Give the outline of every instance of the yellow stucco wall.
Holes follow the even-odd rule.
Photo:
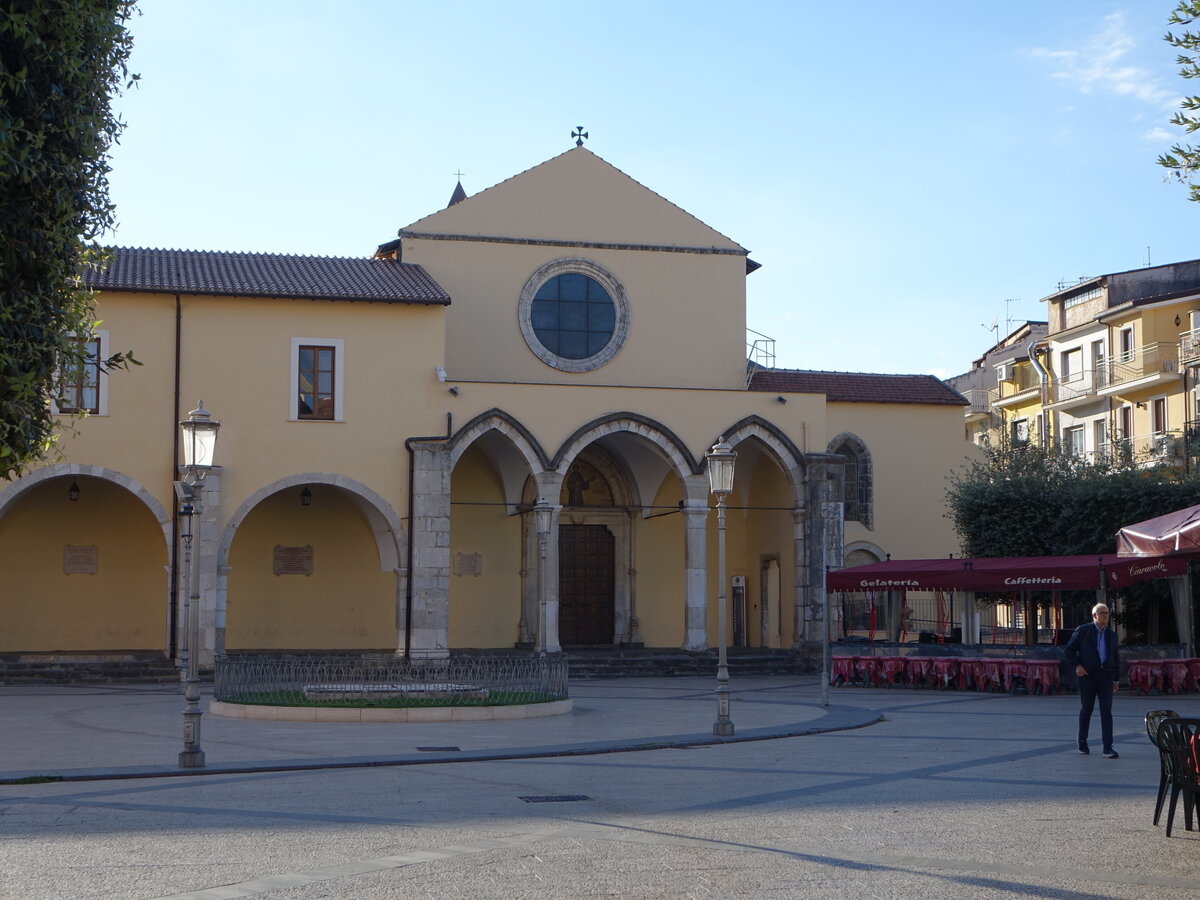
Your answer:
[[[683,641],[685,620],[684,593],[684,522],[682,514],[674,513],[637,522],[638,542],[635,561],[636,569],[637,610],[643,644],[654,647],[679,647]],[[652,500],[657,512],[664,512],[677,505],[681,497],[678,481],[667,477]]]
[[[449,646],[456,648],[510,647],[517,641],[521,608],[522,528],[520,515],[508,515],[497,472],[485,454],[473,446],[459,461],[452,480],[450,605],[449,610]],[[482,566],[482,575],[455,574],[454,560],[457,554],[479,555]]]
[[[741,247],[584,149],[576,149],[410,225],[405,232],[469,236],[472,241],[403,237],[403,260],[424,265],[454,300],[447,314],[447,368],[452,379],[585,384],[651,385],[732,388],[743,383],[745,368],[745,257]],[[606,267],[623,286],[631,306],[628,340],[613,361],[590,373],[564,373],[542,362],[529,349],[518,326],[519,297],[527,281],[544,263],[563,258],[585,258]],[[617,249],[603,244],[722,250],[724,254]],[[502,237],[507,243],[480,241],[479,236]],[[553,241],[552,245],[520,243],[522,239]]]
[[[175,299],[172,294],[103,294],[97,309],[114,349],[131,350],[143,364],[109,376],[109,415],[74,421],[74,433],[61,438],[66,457],[108,467],[136,480],[169,509],[173,503],[172,452],[178,437],[177,423],[200,399],[221,423],[217,463],[223,467],[222,512],[229,516],[248,496],[283,477],[308,472],[330,472],[356,480],[401,508],[406,488],[403,440],[408,436],[443,432],[447,394],[433,372],[442,361],[443,307],[372,303],[186,296],[181,298],[180,409],[173,408],[175,365]],[[292,337],[342,339],[345,357],[344,422],[290,421]]]
[[[312,503],[307,507],[300,506],[298,489],[282,491],[265,499],[244,520],[231,547],[227,607],[227,649],[396,649],[396,575],[381,571],[375,542],[366,520],[341,490],[327,485],[311,485]],[[313,575],[274,575],[274,546],[313,548]]]
[[[163,650],[166,645],[166,614],[169,592],[165,568],[167,553],[164,536],[147,507],[127,490],[103,479],[71,476],[50,479],[27,490],[0,520],[0,651]],[[96,574],[64,574],[65,546],[95,546],[98,564]],[[80,486],[80,500],[70,503],[67,493],[72,480]]]
[[[840,403],[829,406],[829,437],[848,430],[860,436],[872,453],[875,528],[871,530],[856,522],[845,523],[845,543],[860,541],[876,544],[895,558],[934,558],[959,552],[959,543],[949,519],[944,517],[946,476],[962,467],[968,458],[978,458],[979,451],[963,439],[961,426],[951,410],[961,415],[962,407],[937,407],[902,404],[860,404]]]

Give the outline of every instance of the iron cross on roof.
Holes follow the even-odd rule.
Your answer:
[[[589,136],[587,132],[583,130],[583,126],[576,126],[576,130],[572,131],[571,136],[576,142],[576,146],[579,147],[583,145],[584,140],[588,138]]]

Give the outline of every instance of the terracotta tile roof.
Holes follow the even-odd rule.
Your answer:
[[[129,248],[113,248],[111,257],[103,268],[89,270],[84,278],[91,289],[259,297],[269,297],[449,305],[450,297],[420,265],[385,259],[322,257],[274,254]]]
[[[932,375],[902,375],[769,369],[761,369],[754,373],[749,390],[783,393],[809,393],[824,394],[830,402],[899,403],[906,404],[961,405],[968,403],[962,395]]]

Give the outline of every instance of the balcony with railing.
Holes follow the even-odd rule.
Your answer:
[[[1096,399],[1100,373],[1094,370],[1086,370],[1061,378],[1051,380],[1048,385],[1047,404],[1059,410],[1082,404]]]
[[[1104,443],[1092,457],[1092,462],[1134,463],[1140,466],[1152,466],[1168,464],[1183,458],[1184,432],[1180,430],[1173,430],[1136,435]]]
[[[1036,371],[1032,366],[1022,365],[1014,368],[1007,379],[999,379],[997,394],[993,401],[994,406],[1004,407],[1032,399],[1041,391],[1041,381]]]
[[[1185,364],[1200,364],[1200,327],[1180,334],[1180,361]]]
[[[1180,344],[1176,342],[1156,342],[1121,354],[1100,363],[1096,371],[1098,395],[1105,396],[1156,385],[1178,379],[1180,371]]]
[[[968,420],[973,420],[985,418],[991,414],[993,404],[998,395],[996,389],[972,389],[961,392],[968,402],[964,415]]]

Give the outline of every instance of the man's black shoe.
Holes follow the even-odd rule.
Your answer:
[[[1088,745],[1085,741],[1080,741],[1078,744],[1078,753],[1085,755],[1091,754]]]
[[[1119,758],[1119,755],[1116,750],[1111,748],[1104,751],[1102,755],[1106,758],[1113,759]]]

